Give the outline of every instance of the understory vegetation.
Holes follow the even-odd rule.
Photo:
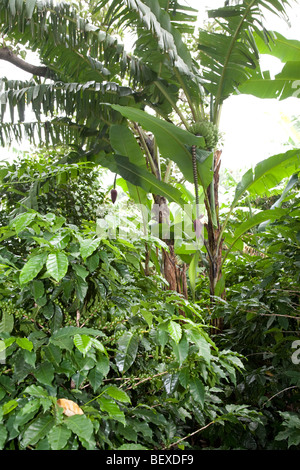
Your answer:
[[[233,252],[226,264],[226,299],[220,299],[213,314],[223,318],[223,331],[212,336],[208,278],[202,275],[196,285],[196,301],[192,300],[190,285],[188,299],[169,289],[164,278],[151,263],[151,276],[144,275],[146,241],[98,238],[97,221],[90,218],[85,192],[72,191],[73,205],[68,205],[72,187],[85,187],[86,178],[95,192],[89,192],[90,202],[100,193],[102,175],[93,168],[85,175],[63,167],[64,179],[56,173],[48,173],[49,192],[36,199],[36,208],[8,217],[14,212],[11,200],[17,180],[20,201],[28,197],[24,181],[50,170],[45,157],[22,159],[7,166],[3,192],[1,218],[9,222],[1,230],[1,360],[0,390],[1,402],[1,447],[5,449],[210,449],[282,449],[299,447],[299,364],[292,362],[292,343],[298,339],[299,285],[299,199],[296,195],[286,203],[292,216],[270,226],[267,232],[247,235],[247,243],[253,247],[252,252]],[[84,413],[66,417],[57,402],[61,398],[72,400]],[[152,237],[152,247],[157,255],[161,250],[161,241]],[[58,207],[53,193],[58,192],[60,198]],[[73,223],[80,214],[81,224]]]

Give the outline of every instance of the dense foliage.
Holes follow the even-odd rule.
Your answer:
[[[141,249],[139,245],[120,240],[98,239],[95,222],[85,229],[68,223],[64,216],[50,212],[43,214],[31,209],[11,218],[9,224],[1,229],[2,238],[6,243],[1,250],[1,340],[2,362],[0,379],[2,408],[1,448],[71,449],[82,448],[92,449],[141,448],[167,448],[190,433],[192,429],[204,427],[209,422],[223,423],[227,421],[240,424],[241,428],[248,422],[259,420],[259,415],[244,406],[239,407],[222,401],[225,396],[224,387],[235,383],[237,371],[244,368],[238,355],[229,349],[219,349],[209,336],[209,328],[202,310],[177,294],[164,289],[164,281],[160,276],[148,277],[143,276]],[[66,418],[56,403],[59,398],[71,399],[81,407],[85,414]],[[16,238],[21,241],[22,250],[12,243],[12,250],[8,241]],[[24,245],[28,254],[24,259]]]

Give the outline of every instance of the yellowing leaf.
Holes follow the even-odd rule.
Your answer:
[[[57,403],[58,406],[63,408],[63,413],[67,416],[69,417],[75,415],[80,415],[84,414],[82,410],[76,403],[71,400],[65,399],[59,399],[58,398]]]

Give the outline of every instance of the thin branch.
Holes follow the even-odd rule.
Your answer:
[[[25,61],[12,52],[8,47],[3,47],[1,48],[0,49],[0,60],[4,60],[9,62],[16,66],[17,67],[31,74],[42,77],[48,77],[52,74],[49,68],[45,66],[39,66],[33,65]]]
[[[262,406],[263,407],[270,401],[278,395],[284,392],[295,388],[299,388],[299,386],[297,385],[289,387],[288,387],[282,390],[275,394],[266,401]]]
[[[150,376],[141,380],[135,384],[134,383],[134,387],[141,384],[142,383],[143,383],[159,376],[165,375],[165,374],[169,373],[169,371],[166,371],[159,373],[152,376]],[[133,387],[133,385],[129,387],[126,390],[126,391],[132,389]]]
[[[177,445],[181,442],[185,440],[202,431],[206,429],[211,425],[215,423],[215,421],[212,421],[203,427],[197,430],[192,433],[189,434],[185,437],[180,439],[174,443],[168,446],[168,449]]]

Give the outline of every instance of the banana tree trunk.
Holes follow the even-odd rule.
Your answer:
[[[188,297],[187,287],[186,264],[180,264],[174,250],[174,239],[170,238],[165,238],[165,234],[162,234],[162,239],[168,246],[168,250],[162,249],[163,267],[163,274],[169,286],[169,289],[177,292],[181,294],[186,298]],[[155,206],[156,210],[154,215],[157,222],[162,224],[170,225],[169,212],[166,199],[156,194],[154,197]]]
[[[214,155],[214,174],[213,181],[208,188],[208,194],[210,194],[210,203],[214,205],[217,223],[215,226],[210,218],[206,226],[207,230],[207,244],[209,255],[209,271],[210,303],[211,310],[213,310],[215,303],[216,286],[222,275],[221,265],[222,267],[222,254],[223,240],[219,241],[220,233],[221,229],[219,219],[219,199],[218,195],[219,191],[219,174],[221,162],[221,151],[216,151]],[[223,323],[221,318],[212,318],[213,334],[222,331]],[[223,291],[220,296],[224,297],[226,291]]]

